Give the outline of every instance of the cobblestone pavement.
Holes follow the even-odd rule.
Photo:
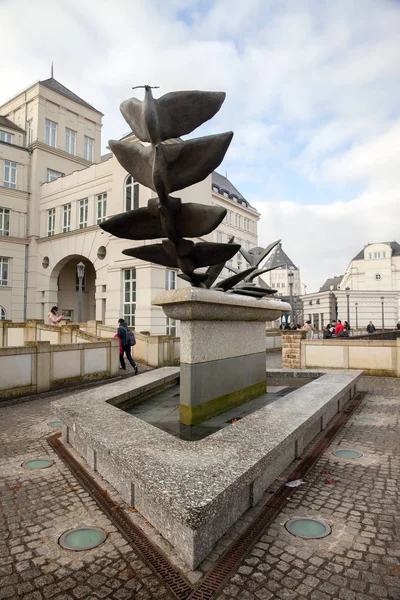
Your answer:
[[[364,377],[362,383],[368,393],[362,404],[309,474],[306,484],[296,489],[287,505],[241,565],[220,594],[218,599],[259,600],[279,599],[291,600],[400,600],[400,505],[399,501],[400,447],[399,423],[400,381],[394,379]],[[47,444],[45,437],[55,431],[47,423],[54,419],[50,412],[51,396],[0,408],[1,443],[0,448],[0,500],[3,516],[0,522],[0,598],[75,600],[84,599],[168,599],[171,595],[98,508]],[[57,540],[64,531],[82,524],[103,527],[108,533],[107,541],[96,549],[84,552],[62,551]],[[331,524],[332,534],[324,539],[304,540],[293,536],[284,529],[284,521],[295,516],[323,517]],[[22,469],[21,462],[33,458],[50,458],[56,462],[51,468],[37,471]],[[332,453],[337,446],[360,450],[364,455],[359,459],[338,459]],[[375,422],[362,422],[361,417],[373,417]]]

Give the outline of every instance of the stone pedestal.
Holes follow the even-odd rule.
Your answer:
[[[161,306],[168,317],[181,321],[180,421],[187,425],[194,425],[259,396],[266,392],[266,347],[265,322],[275,320],[291,308],[288,304],[276,299],[260,299],[196,288],[183,289],[165,292],[154,297],[153,304]]]

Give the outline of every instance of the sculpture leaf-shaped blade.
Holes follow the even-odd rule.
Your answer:
[[[134,177],[134,179],[143,185],[155,191],[152,174],[152,163],[154,155],[154,149],[150,146],[145,147],[140,144],[124,141],[109,140],[109,144],[110,148],[124,169]]]
[[[155,143],[188,134],[215,115],[220,108],[226,96],[224,92],[184,91],[168,93],[158,99],[152,99],[151,90],[146,90],[146,95],[151,96],[150,101],[154,103],[157,133],[157,139],[151,140],[146,123],[146,110],[145,103],[135,98],[131,98],[123,102],[120,107],[121,112],[134,133],[142,141]]]
[[[159,216],[147,208],[139,208],[125,213],[121,213],[110,218],[100,224],[100,227],[105,231],[115,236],[133,240],[152,239],[161,238],[164,234],[162,230],[161,223]]]
[[[163,154],[168,166],[167,171],[170,192],[182,189],[199,182],[203,180],[213,171],[217,168],[222,161],[228,148],[233,136],[233,132],[228,132],[220,134],[213,135],[186,141],[179,144],[180,152],[177,158],[177,145],[173,144],[169,145],[163,144]]]
[[[240,252],[248,263],[252,265],[257,267],[267,256],[272,250],[281,240],[278,240],[268,245],[265,249],[261,247],[256,247],[251,249],[247,251],[241,248]]]
[[[115,236],[133,240],[152,239],[162,238],[166,234],[163,230],[160,218],[156,208],[139,208],[134,210],[119,214],[112,217],[100,224],[100,228]],[[224,218],[226,213],[226,209],[216,206],[212,207],[194,203],[184,203],[174,218],[177,232],[180,237],[199,237],[207,234],[211,232],[221,223]]]
[[[215,287],[220,288],[226,291],[244,279],[249,274],[254,271],[255,267],[251,267],[243,271],[237,273],[230,277],[225,279],[218,283]]]
[[[212,232],[223,220],[226,214],[226,209],[218,206],[210,206],[194,203],[183,203],[181,209],[176,219],[176,225],[178,233],[182,237],[199,237]]]
[[[150,244],[152,245],[142,246],[138,247],[124,250],[123,254],[137,258],[142,260],[151,262],[172,268],[178,268],[178,264],[176,260],[166,252],[162,244]]]
[[[217,264],[221,262],[229,260],[239,251],[239,244],[224,244],[208,242],[202,242],[195,244],[194,248],[190,255],[190,257],[193,261],[195,268],[203,267]]]
[[[205,122],[212,118],[219,110],[226,97],[225,92],[185,91],[173,92],[166,94],[155,101],[159,114],[161,140],[165,140],[182,136],[191,132]]]
[[[134,134],[143,142],[150,142],[149,136],[145,122],[143,109],[145,104],[141,101],[133,97],[122,102],[120,106],[120,110],[124,118],[131,128]]]

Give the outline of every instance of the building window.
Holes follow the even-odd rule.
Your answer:
[[[219,193],[219,189],[218,186],[213,185],[212,187],[212,191],[216,193]]]
[[[133,177],[128,176],[125,182],[125,211],[128,211],[136,209],[139,207],[139,184],[135,181]]]
[[[229,198],[229,196],[228,192],[224,191],[223,190],[222,194],[224,197]]]
[[[384,252],[386,251],[382,252],[382,257],[385,258],[386,258],[386,252]]]
[[[84,136],[84,158],[89,161],[93,162],[94,139]]]
[[[9,258],[0,257],[0,286],[8,286],[9,284]]]
[[[88,225],[88,199],[86,198],[79,201],[79,224],[78,222],[79,229],[86,228]]]
[[[223,239],[223,235],[222,232],[218,231],[217,231],[216,235],[217,243],[222,243]]]
[[[48,216],[47,225],[47,236],[53,236],[55,233],[55,207],[47,211]]]
[[[32,143],[33,139],[33,119],[31,119],[27,121],[27,143],[28,145]]]
[[[9,143],[11,144],[13,141],[13,135],[9,133],[2,130],[0,130],[0,141],[4,142]]]
[[[165,289],[168,290],[175,290],[176,288],[176,272],[171,270],[166,270],[165,273]]]
[[[375,274],[375,278],[377,281],[381,280],[381,274]]]
[[[369,259],[372,259],[372,253],[369,253]]]
[[[10,209],[0,208],[0,236],[9,236],[10,224]]]
[[[107,193],[104,193],[97,195],[97,224],[101,223],[102,222],[106,219],[107,205]]]
[[[71,205],[70,203],[62,206],[62,232],[65,233],[70,231],[71,221]]]
[[[229,210],[228,209],[226,217],[226,221],[228,225],[233,225],[233,212]]]
[[[166,335],[172,336],[176,337],[177,333],[176,321],[175,320],[168,317],[166,319]]]
[[[0,307],[0,320],[5,320],[6,318],[6,313],[5,309],[1,306]]]
[[[70,154],[75,155],[76,141],[76,132],[67,128],[66,127],[65,134],[65,150]]]
[[[124,283],[124,292],[123,315],[125,320],[128,326],[134,326],[135,324],[136,293],[136,268],[128,269],[123,271]]]
[[[45,141],[47,145],[54,147],[56,147],[56,143],[57,125],[56,123],[46,119],[45,124]]]
[[[64,175],[62,173],[48,168],[47,171],[47,182],[51,182]]]
[[[14,189],[16,189],[17,177],[17,163],[6,160],[4,162],[4,187]]]

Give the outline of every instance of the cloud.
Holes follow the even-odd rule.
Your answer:
[[[399,196],[397,172],[399,163],[400,75],[398,36],[400,29],[400,6],[397,0],[319,0],[280,0],[119,0],[72,0],[0,1],[0,36],[8,58],[2,64],[0,103],[35,81],[49,77],[51,60],[55,63],[55,77],[104,113],[103,142],[126,133],[128,128],[118,111],[119,103],[131,94],[131,86],[147,83],[160,86],[160,94],[175,89],[220,89],[227,92],[227,100],[213,122],[202,127],[204,133],[234,129],[236,133],[221,172],[227,169],[229,178],[262,214],[258,242],[263,244],[282,236],[285,251],[300,268],[310,291],[318,288],[326,277],[343,272],[349,261],[368,241],[395,239],[396,232],[394,216]]]

